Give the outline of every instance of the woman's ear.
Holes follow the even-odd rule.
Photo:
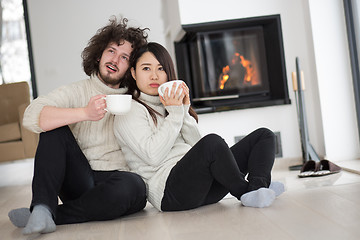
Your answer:
[[[136,76],[134,67],[133,67],[130,69],[131,73],[131,74],[134,80],[136,81]]]

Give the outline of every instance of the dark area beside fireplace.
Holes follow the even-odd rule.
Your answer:
[[[184,38],[175,43],[176,60],[179,79],[183,79],[189,85],[192,101],[192,105],[198,113],[202,113],[278,105],[290,104],[287,82],[283,45],[280,15],[258,17],[187,25],[182,26],[185,32]]]

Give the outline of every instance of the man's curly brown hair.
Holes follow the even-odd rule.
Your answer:
[[[83,64],[84,71],[88,76],[99,72],[99,60],[101,57],[103,52],[109,43],[114,42],[119,44],[123,44],[125,40],[131,43],[132,49],[136,49],[147,43],[147,39],[148,35],[145,31],[150,29],[146,28],[136,28],[127,26],[128,20],[127,18],[123,18],[117,23],[117,18],[113,16],[109,21],[110,23],[106,26],[98,30],[96,34],[92,37],[88,43],[87,47],[85,47],[81,55],[83,61],[82,66]]]

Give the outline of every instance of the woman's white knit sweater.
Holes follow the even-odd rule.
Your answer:
[[[179,106],[167,106],[166,109],[169,114],[165,117],[161,117],[157,115],[157,124],[156,126],[148,111],[143,105],[133,100],[131,110],[129,113],[123,116],[115,116],[114,131],[124,153],[128,165],[132,171],[142,176],[147,185],[148,197],[149,202],[161,212],[161,201],[163,197],[166,181],[171,170],[175,165],[191,148],[201,137],[195,119],[188,114],[189,105]],[[158,96],[152,96],[141,93],[140,99],[156,111],[165,116],[165,109]]]
[[[96,121],[85,121],[76,123],[69,126],[81,149],[87,158],[93,170],[102,170],[106,171],[113,170],[128,170],[123,154],[117,141],[113,133],[113,128],[114,114],[106,113],[103,119]],[[89,78],[54,90],[45,96],[41,96],[32,101],[25,111],[23,125],[31,131],[39,133],[44,131],[39,126],[39,116],[44,106],[52,106],[64,108],[78,108],[87,106],[91,97],[101,94],[123,94],[128,90],[123,88],[118,89],[114,89],[107,86],[94,75]]]

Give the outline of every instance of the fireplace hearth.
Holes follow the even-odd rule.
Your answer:
[[[193,106],[198,113],[202,113],[278,105],[290,104],[287,82],[284,55],[280,15],[258,17],[187,25],[182,26],[185,32],[184,38],[175,43],[176,60],[179,78],[183,80],[189,85]]]

